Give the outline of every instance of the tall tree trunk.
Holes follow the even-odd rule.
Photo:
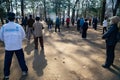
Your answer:
[[[4,21],[2,17],[0,18],[2,23],[3,25],[4,23]]]
[[[115,3],[115,8],[113,10],[113,16],[115,16],[118,8],[120,4],[120,0],[117,0],[116,5]]]
[[[70,18],[70,0],[69,0],[68,7],[68,15]]]
[[[12,13],[13,11],[13,9],[12,0],[10,0],[10,5]]]
[[[6,0],[6,4],[7,12],[10,12],[10,0]]]
[[[72,18],[71,19],[73,20],[75,16],[75,9],[77,4],[79,0],[76,0],[75,3],[75,4],[72,10]]]
[[[15,8],[16,12],[16,16],[18,11],[17,7],[18,3],[17,0],[15,0],[15,6],[16,6]]]
[[[55,14],[58,15],[58,2],[55,0]]]
[[[103,0],[102,4],[102,8],[101,21],[101,25],[103,21],[105,16],[103,15],[105,15],[106,5],[106,0]]]
[[[24,16],[24,0],[21,0],[21,14],[23,18]]]
[[[45,21],[47,17],[46,16],[46,0],[44,0],[43,4],[44,2],[44,13]]]

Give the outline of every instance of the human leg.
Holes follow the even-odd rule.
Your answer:
[[[105,65],[103,65],[103,67],[108,68],[113,64],[114,60],[114,53],[115,45],[106,45],[106,58]]]
[[[14,51],[9,51],[5,50],[5,54],[4,65],[4,75],[5,77],[10,75],[10,70],[12,59]]]
[[[15,53],[17,57],[18,61],[22,71],[25,72],[29,71],[28,70],[28,68],[25,61],[23,49],[19,49],[21,50],[16,50]]]
[[[38,37],[34,37],[34,39],[35,49],[38,49]]]
[[[42,35],[40,38],[39,36],[39,40],[41,48],[44,49],[43,37]]]

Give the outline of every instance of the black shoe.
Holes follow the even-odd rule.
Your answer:
[[[110,68],[110,66],[104,65],[101,66],[104,68]]]
[[[27,76],[28,74],[28,72],[24,71],[22,72],[22,76]]]
[[[9,80],[9,78],[4,77],[3,80]]]
[[[44,50],[44,47],[41,47],[42,50]]]

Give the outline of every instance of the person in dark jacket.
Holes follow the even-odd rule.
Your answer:
[[[22,24],[23,28],[24,27],[26,33],[26,31],[27,23],[28,19],[26,15],[24,19],[23,17]]]
[[[57,32],[57,28],[59,33],[60,31],[60,20],[58,16],[57,16],[55,24],[55,32]]]
[[[96,16],[94,19],[93,17],[92,25],[93,23],[93,27],[96,31],[97,29],[97,25],[98,21]]]
[[[28,27],[27,34],[28,42],[30,42],[31,34],[33,34],[33,24],[35,21],[32,17],[32,15],[29,15],[29,18],[27,22]]]
[[[80,29],[80,18],[78,18],[77,21],[77,31],[81,30]]]
[[[85,21],[82,27],[81,26],[82,30],[82,38],[86,38],[87,35],[88,23],[86,18]]]
[[[106,60],[104,65],[101,66],[105,68],[111,68],[109,67],[113,64],[115,55],[114,53],[115,47],[117,43],[117,39],[118,27],[117,25],[119,20],[119,17],[115,16],[114,15],[111,19],[111,25],[107,32],[101,37],[106,40]]]
[[[84,18],[80,18],[80,31],[79,29],[80,33],[82,33],[82,27],[84,23]]]

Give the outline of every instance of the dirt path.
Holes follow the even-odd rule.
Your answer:
[[[32,39],[30,44],[28,44],[25,40],[23,45],[25,53],[26,61],[29,69],[29,73],[27,77],[21,77],[21,71],[19,67],[18,63],[15,56],[14,55],[13,62],[11,67],[11,71],[10,80],[120,80],[120,53],[119,55],[120,49],[119,44],[117,45],[116,50],[116,55],[114,64],[117,66],[110,67],[112,68],[110,70],[102,68],[101,66],[104,62],[105,58],[105,45],[104,40],[101,39],[101,28],[99,27],[100,28],[96,31],[90,28],[88,31],[88,35],[87,39],[82,39],[80,33],[76,31],[75,27],[67,28],[63,28],[62,26],[62,29],[60,33],[55,33],[54,30],[54,28],[51,32],[47,31],[47,28],[45,28],[44,33],[44,42],[45,48],[43,52],[39,47],[39,50],[34,50],[34,44]],[[0,80],[2,80],[3,74],[4,51],[3,47],[0,47]],[[0,46],[3,46],[1,43]]]

